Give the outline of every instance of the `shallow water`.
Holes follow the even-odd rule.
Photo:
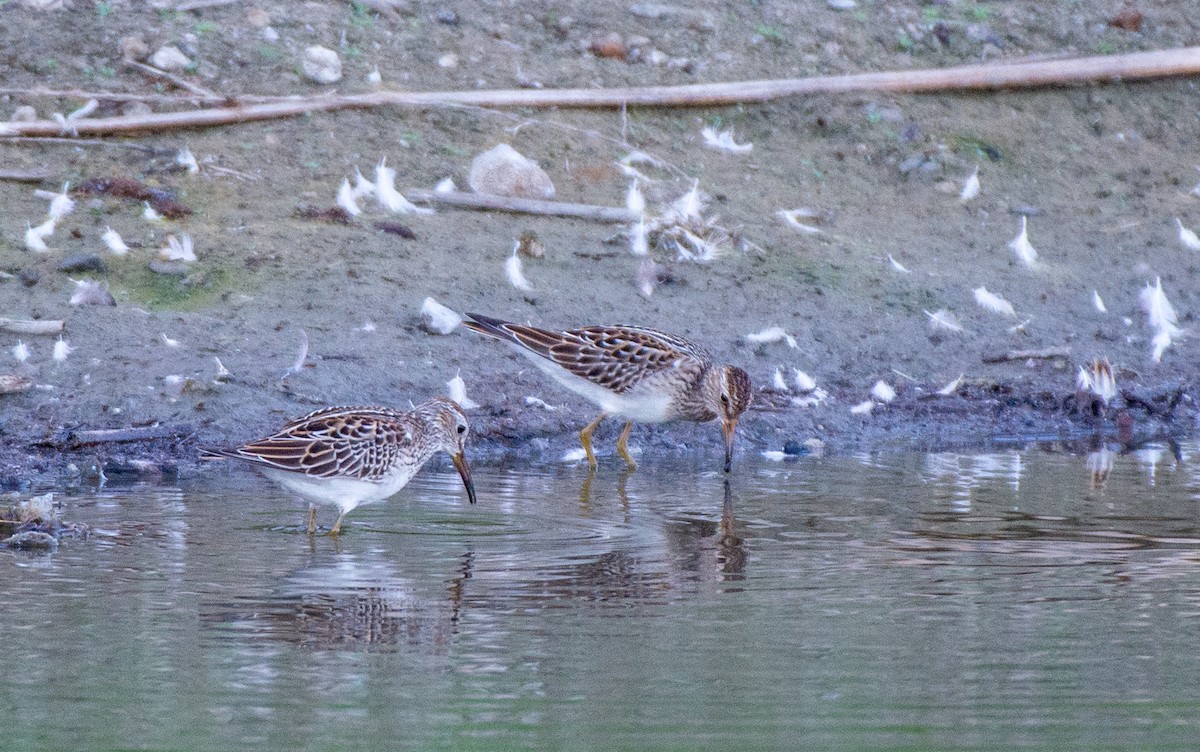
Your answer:
[[[94,527],[87,541],[66,540],[54,555],[0,552],[5,594],[0,700],[6,749],[869,749],[1194,749],[1200,736],[1200,446],[1151,446],[1138,453],[1085,455],[1033,448],[986,454],[892,455],[740,463],[728,484],[707,465],[647,462],[636,474],[605,466],[591,481],[583,467],[474,468],[480,504],[471,508],[448,461],[425,471],[389,503],[354,510],[339,541],[304,535],[305,507],[249,471],[214,472],[176,487],[111,485],[67,493],[64,517]]]

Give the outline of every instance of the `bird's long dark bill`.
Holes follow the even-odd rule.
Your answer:
[[[470,469],[464,454],[460,453],[452,456],[452,462],[460,475],[468,495],[469,501],[472,505],[476,503],[476,495],[472,480]]]
[[[726,421],[722,423],[722,427],[725,449],[725,457],[724,472],[731,472],[736,421]]]

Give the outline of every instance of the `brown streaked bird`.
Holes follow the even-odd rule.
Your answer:
[[[310,502],[308,533],[315,533],[315,503],[336,504],[341,511],[329,535],[338,536],[345,515],[359,505],[384,501],[402,488],[437,451],[447,451],[461,477],[471,504],[477,501],[464,450],[470,428],[463,410],[450,399],[438,396],[406,412],[383,407],[334,407],[318,410],[285,425],[275,434],[233,449],[204,450],[201,459],[236,459],[252,464],[277,483]]]
[[[731,469],[734,435],[737,421],[753,400],[749,375],[739,367],[715,364],[707,351],[692,342],[664,332],[640,326],[595,326],[563,331],[551,331],[469,313],[463,324],[474,331],[505,341],[562,385],[598,405],[603,412],[580,432],[580,438],[591,468],[597,465],[591,444],[591,435],[603,419],[612,414],[626,421],[617,443],[617,451],[631,469],[637,467],[626,446],[634,421],[655,423],[677,420],[704,422],[720,418],[724,440],[726,473]]]

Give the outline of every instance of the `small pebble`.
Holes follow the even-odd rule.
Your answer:
[[[106,273],[108,269],[99,255],[92,253],[83,253],[68,256],[56,267],[59,271],[71,273],[87,272]]]
[[[460,21],[458,14],[453,10],[444,8],[436,12],[435,17],[434,17],[437,22],[448,25],[457,25]]]
[[[46,551],[53,552],[58,548],[58,541],[50,534],[37,531],[26,531],[7,538],[0,541],[0,547],[6,547],[20,550],[37,551]]]
[[[304,50],[302,62],[302,71],[309,80],[319,84],[329,84],[339,81],[342,76],[342,66],[340,58],[335,51],[318,45],[313,45]]]
[[[155,67],[165,71],[172,71],[176,72],[186,70],[192,63],[191,59],[175,46],[168,45],[161,48],[150,57],[148,62]]]
[[[30,268],[24,268],[19,271],[17,275],[22,284],[26,287],[31,287],[37,284],[40,280],[40,274],[36,269]]]

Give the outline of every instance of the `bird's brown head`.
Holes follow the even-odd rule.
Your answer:
[[[439,448],[449,454],[462,480],[471,504],[476,503],[476,495],[465,453],[465,448],[470,430],[466,415],[459,405],[452,400],[444,397],[437,397],[417,409],[426,413],[428,419],[432,420],[439,429],[436,434],[439,438]]]
[[[716,411],[721,421],[725,448],[725,463],[724,468],[727,473],[731,470],[735,428],[740,417],[748,408],[752,402],[753,394],[750,378],[745,370],[731,365],[724,365],[718,370],[719,378]]]

